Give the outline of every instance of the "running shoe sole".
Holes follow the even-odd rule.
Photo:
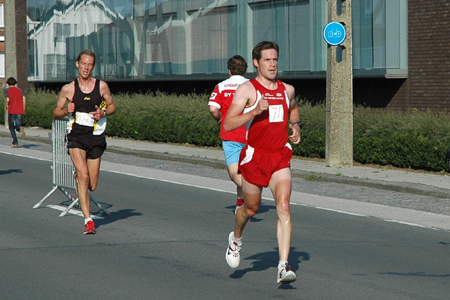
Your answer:
[[[277,283],[283,284],[287,284],[296,281],[297,278],[295,273],[294,272],[290,270],[289,272],[288,270],[283,278],[278,278]]]

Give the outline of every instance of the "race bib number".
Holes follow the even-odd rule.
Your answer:
[[[269,108],[269,121],[270,123],[279,122],[283,122],[284,116],[284,114],[283,105],[270,105]]]
[[[94,126],[94,122],[95,120],[93,116],[94,115],[88,114],[90,113],[76,112],[76,119],[75,123],[76,123],[80,125],[92,127]]]

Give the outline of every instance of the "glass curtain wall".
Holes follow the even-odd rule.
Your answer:
[[[91,49],[97,54],[97,61],[93,76],[107,80],[144,80],[222,78],[227,74],[226,62],[231,55],[239,54],[246,58],[251,66],[251,50],[261,40],[275,40],[280,44],[279,77],[300,78],[326,77],[326,44],[322,37],[322,31],[327,22],[327,9],[329,0],[158,0],[154,1],[142,0],[28,0],[28,35],[29,81],[60,81],[71,80],[76,77],[75,60],[80,50]],[[362,76],[405,76],[407,72],[407,41],[406,37],[407,0],[353,0],[353,58],[355,74]],[[255,68],[249,67],[249,73],[255,72]]]
[[[362,0],[358,1],[352,0],[353,44],[353,63],[354,75],[369,76],[381,75],[387,77],[406,77],[407,73],[407,0]]]

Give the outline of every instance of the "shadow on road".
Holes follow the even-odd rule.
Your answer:
[[[278,252],[278,248],[274,248],[274,251],[260,253],[244,258],[244,260],[253,260],[251,267],[245,269],[235,270],[233,274],[230,275],[230,278],[238,279],[243,277],[247,272],[262,271],[266,270],[270,268],[275,268],[278,262],[279,256]],[[289,260],[289,264],[294,272],[295,272],[299,269],[299,265],[302,261],[306,261],[310,259],[310,255],[305,252],[295,251],[296,248],[292,247],[290,251]],[[286,284],[279,288],[289,289],[290,284]]]
[[[30,149],[42,147],[40,145],[34,144],[24,144],[19,147],[21,148]]]
[[[13,173],[21,173],[23,172],[22,169],[11,169],[7,170],[0,170],[0,175],[12,174]]]
[[[119,220],[123,220],[131,217],[140,216],[143,214],[139,212],[137,212],[133,209],[124,209],[116,212],[110,212],[110,215],[105,217],[104,219],[99,219],[95,221],[95,224],[97,228],[103,225],[106,225],[115,222]]]

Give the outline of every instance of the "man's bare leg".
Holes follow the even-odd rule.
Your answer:
[[[233,268],[238,268],[240,261],[240,252],[242,233],[249,219],[257,213],[259,206],[261,202],[261,198],[262,188],[251,184],[247,182],[242,178],[242,186],[244,194],[245,199],[243,207],[236,212],[235,221],[235,231],[230,233],[228,241],[228,246],[226,254],[226,260],[229,266]]]
[[[101,158],[96,158],[98,159],[87,159],[87,163],[89,178],[89,187],[88,187],[90,191],[95,191],[98,181]]]
[[[230,178],[238,187],[242,187],[242,175],[240,174],[238,174],[238,163],[234,163],[232,164],[227,166],[228,173]]]
[[[244,197],[242,187],[242,175],[238,173],[238,162],[227,166],[228,172],[230,178],[236,185],[236,194],[238,199],[236,203],[236,205],[235,214],[241,208],[243,203]]]
[[[86,151],[78,148],[70,148],[69,151],[71,158],[77,173],[78,179],[78,195],[80,206],[85,219],[91,218],[90,217],[89,195],[88,190],[90,182],[89,179],[89,173],[86,156]]]
[[[292,184],[290,170],[287,167],[274,173],[269,184],[275,200],[278,218],[277,225],[277,237],[279,249],[279,255],[280,261],[287,261],[288,259],[290,249],[292,233],[292,225],[290,213],[290,200]]]
[[[269,184],[275,199],[278,217],[277,226],[277,236],[279,251],[279,260],[277,274],[277,283],[289,283],[296,280],[296,274],[291,269],[288,263],[288,260],[291,243],[292,231],[292,225],[290,213],[290,201],[292,182],[289,168],[285,168],[274,173]]]
[[[234,234],[237,239],[239,239],[242,237],[242,233],[249,219],[256,214],[259,209],[259,206],[261,202],[262,187],[259,187],[247,182],[243,177],[242,180],[242,187],[245,201],[243,208],[238,210],[235,220],[235,229]]]

